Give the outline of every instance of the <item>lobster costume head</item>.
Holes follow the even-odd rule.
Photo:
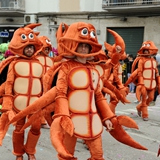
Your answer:
[[[11,53],[15,54],[13,55],[18,55],[20,57],[27,58],[29,59],[35,57],[41,50],[43,45],[41,41],[38,39],[37,35],[39,34],[38,32],[34,32],[33,29],[35,27],[41,25],[39,24],[32,24],[28,25],[24,27],[18,28],[14,33],[13,37],[10,42],[8,47]],[[33,56],[29,57],[25,56],[23,53],[25,47],[29,45],[33,45],[35,50],[35,52]]]
[[[96,30],[95,30],[94,26],[88,23],[82,22],[78,22],[70,25],[65,31],[65,33],[63,30],[63,34],[57,33],[57,35],[63,35],[60,37],[58,37],[58,54],[61,55],[63,54],[64,57],[73,58],[76,56],[83,57],[81,58],[93,57],[99,54],[100,50],[101,52],[102,45],[99,44],[97,38],[96,34]],[[85,43],[90,45],[90,53],[88,54],[81,54],[76,52],[77,48],[79,44],[80,43]],[[62,32],[62,30],[59,31]]]
[[[48,48],[50,52],[51,50],[52,52],[52,46],[51,42],[49,38],[45,36],[40,36],[39,39],[43,44],[42,53],[47,56],[50,54],[48,52],[48,55],[45,51],[47,47]]]
[[[114,36],[115,42],[115,44],[111,45],[108,43],[104,42],[104,44],[107,51],[108,49],[108,55],[111,59],[114,54],[115,53],[117,52],[116,49],[117,46],[120,46],[121,47],[121,51],[119,53],[119,57],[116,57],[120,60],[123,60],[127,58],[127,56],[125,50],[125,43],[122,37],[116,32],[110,29],[107,29],[109,33],[110,33]]]
[[[146,41],[144,42],[143,42],[142,46],[138,52],[138,55],[145,56],[152,56],[157,54],[158,50],[158,49],[152,41]],[[147,54],[143,52],[146,50],[148,50],[148,53]]]

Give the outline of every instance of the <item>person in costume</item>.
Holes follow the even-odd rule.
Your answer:
[[[57,57],[50,57],[49,55],[52,50],[53,50],[51,42],[49,38],[45,36],[40,36],[38,37],[41,42],[43,43],[43,47],[42,50],[36,57],[40,62],[43,65],[44,69],[44,76],[45,74],[50,67],[54,65],[54,63],[57,63],[57,61],[61,60]],[[46,129],[50,128],[47,123],[44,117],[42,117],[42,122],[41,126],[42,128],[46,128]],[[44,90],[45,92],[45,89]]]
[[[40,36],[38,37],[39,39],[43,44],[43,48],[42,50],[36,57],[40,62],[43,66],[44,68],[44,75],[48,69],[54,64],[54,59],[49,56],[49,55],[52,50],[52,46],[51,42],[49,38],[45,36]],[[44,117],[42,117],[41,124],[42,122],[41,127],[47,129],[49,129],[50,128],[47,123]]]
[[[74,155],[77,138],[84,140],[89,149],[91,156],[88,160],[104,160],[102,144],[102,135],[103,127],[104,125],[111,135],[119,141],[123,143],[138,149],[142,149],[146,150],[146,148],[142,146],[131,138],[125,131],[121,125],[131,128],[138,128],[137,124],[130,117],[122,116],[117,117],[110,109],[101,91],[100,82],[100,75],[95,64],[90,63],[91,59],[98,55],[102,47],[98,42],[95,29],[93,25],[85,22],[77,22],[70,25],[66,30],[61,33],[62,37],[59,37],[58,44],[58,54],[69,60],[64,61],[53,66],[52,74],[50,75],[56,77],[56,85],[49,90],[42,96],[13,118],[10,122],[10,124],[20,119],[29,113],[34,113],[28,121],[30,122],[40,115],[43,115],[48,110],[47,106],[53,103],[54,111],[53,120],[51,124],[50,133],[51,141],[58,154],[58,160],[74,160],[78,159]],[[52,84],[49,80],[48,84]]]
[[[32,103],[42,95],[42,85],[43,67],[41,63],[36,59],[36,55],[41,51],[42,47],[42,43],[38,38],[36,33],[31,29],[40,24],[30,24],[30,26],[20,28],[15,31],[10,43],[9,44],[9,49],[15,56],[8,57],[1,67],[1,68],[8,64],[8,68],[7,77],[5,83],[5,91],[3,96],[2,111],[2,115],[0,119],[0,145],[2,145],[2,140],[4,137],[8,128],[7,124],[11,118],[24,109],[30,104]],[[13,154],[16,156],[16,160],[23,160],[23,155],[25,152],[28,156],[28,160],[36,160],[35,156],[36,150],[36,145],[40,136],[41,120],[40,118],[37,118],[32,125],[28,133],[26,142],[24,145],[24,131],[20,131],[26,120],[26,116],[15,123],[15,128],[12,135],[13,150]]]
[[[138,55],[136,59],[134,61],[132,65],[132,73],[131,75],[125,84],[126,87],[129,83],[134,82],[136,86],[136,95],[137,99],[140,103],[136,106],[138,115],[145,121],[148,121],[148,116],[149,118],[148,111],[148,107],[150,103],[151,102],[152,102],[154,98],[154,94],[156,90],[157,87],[158,89],[158,93],[160,93],[160,79],[159,72],[157,67],[157,63],[154,57],[157,54],[158,50],[153,41],[144,41],[142,45],[139,51],[138,50]]]
[[[125,45],[124,41],[120,35],[114,31],[109,29],[107,30],[114,36],[115,40],[115,44],[113,45],[111,45],[106,42],[104,43],[105,47],[108,51],[108,55],[110,58],[106,63],[106,64],[108,67],[105,71],[105,77],[106,81],[108,81],[117,88],[124,97],[126,97],[129,91],[129,88],[125,86],[124,85],[122,82],[122,67],[120,63],[120,60],[124,60],[127,57],[125,51]],[[119,99],[118,99],[115,97],[110,97],[110,100],[109,105],[113,113],[115,113],[115,109],[118,103],[119,103]]]

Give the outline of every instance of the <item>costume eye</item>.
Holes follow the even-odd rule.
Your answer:
[[[88,29],[86,28],[84,28],[81,32],[82,35],[88,35]]]
[[[27,39],[27,36],[24,34],[22,34],[21,37],[24,41],[25,40]]]
[[[46,38],[46,43],[49,44],[51,44],[51,41],[47,39]]]
[[[93,30],[91,33],[90,31],[90,36],[93,38],[97,37],[96,36],[95,32]]]
[[[28,37],[30,38],[28,39],[33,39],[34,37],[33,33],[30,33]]]
[[[149,47],[152,45],[148,44],[145,46]]]

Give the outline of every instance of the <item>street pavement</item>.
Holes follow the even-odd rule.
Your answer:
[[[127,96],[127,98],[131,103],[125,105],[121,103],[119,103],[116,109],[116,112],[117,116],[120,115],[126,115],[134,119],[139,127],[139,130],[134,129],[130,129],[125,127],[124,128],[129,135],[135,140],[147,148],[148,148],[148,151],[145,151],[132,148],[117,141],[107,132],[104,130],[102,135],[103,139],[103,143],[104,157],[105,160],[156,160],[160,159],[160,157],[157,157],[157,153],[160,142],[160,96],[157,97],[156,105],[154,106],[150,106],[148,107],[149,115],[149,121],[143,121],[142,118],[137,115],[136,106],[137,104],[133,103],[136,99],[135,94],[131,93]],[[41,136],[38,143],[37,148],[36,156],[37,160],[57,160],[57,157],[56,152],[52,145],[50,141],[50,130],[48,129],[42,129],[41,132]],[[10,126],[10,127],[5,138],[4,139],[3,144],[0,148],[0,160],[15,160],[15,156],[12,153],[12,134],[13,126]],[[75,156],[76,157],[80,160],[87,160],[90,156],[89,152],[85,147],[81,140],[78,140],[77,143],[76,147]],[[24,160],[28,160],[26,155],[24,155]],[[28,130],[27,128],[26,133]]]

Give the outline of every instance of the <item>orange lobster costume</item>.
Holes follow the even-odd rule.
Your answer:
[[[115,138],[119,141],[123,143],[138,149],[146,150],[146,148],[142,146],[131,138],[124,130],[121,125],[132,128],[138,129],[138,127],[134,121],[130,118],[126,116],[121,116],[117,117],[110,109],[101,91],[100,84],[100,74],[95,65],[87,61],[87,59],[93,58],[98,55],[101,50],[101,46],[98,42],[95,29],[93,25],[86,23],[82,22],[78,22],[70,25],[67,29],[64,34],[58,34],[63,36],[59,37],[58,44],[58,53],[71,60],[69,60],[52,67],[56,70],[52,72],[51,76],[55,76],[57,72],[56,86],[52,88],[32,104],[30,105],[24,110],[13,118],[10,122],[10,124],[20,119],[26,115],[30,112],[35,114],[30,118],[33,120],[44,112],[44,110],[47,110],[47,106],[53,103],[53,107],[55,107],[54,112],[53,120],[50,131],[51,139],[52,144],[58,153],[59,160],[74,160],[78,159],[74,156],[75,147],[77,138],[83,139],[88,146],[90,151],[91,157],[87,160],[104,160],[103,156],[101,135],[103,130],[103,124],[105,127],[105,121],[110,119],[113,124],[113,129],[109,133]],[[80,43],[90,44],[91,49],[89,54],[83,54],[76,52],[78,47]],[[80,62],[77,58],[82,59],[84,63]]]
[[[20,112],[37,99],[42,95],[42,85],[43,67],[41,63],[35,58],[37,54],[41,51],[42,47],[42,43],[37,37],[37,33],[31,29],[35,27],[40,24],[32,24],[23,28],[23,27],[16,30],[12,39],[9,45],[9,49],[16,57],[7,58],[1,65],[1,70],[5,65],[9,64],[8,72],[7,74],[7,78],[5,82],[5,91],[3,97],[2,109],[3,113],[0,119],[0,145],[2,145],[2,141],[8,128],[6,124],[13,117]],[[24,131],[20,131],[25,123],[25,117],[17,121],[15,125],[15,129],[12,136],[13,146],[13,153],[17,156],[16,160],[23,160],[23,154],[27,152],[29,159],[35,160],[35,158],[32,159],[30,155],[34,155],[36,151],[35,148],[40,135],[40,127],[41,123],[40,119],[35,120],[30,129],[28,135],[27,140],[24,146]],[[24,53],[24,48],[29,45],[34,45],[34,53],[31,57],[27,57]]]
[[[146,121],[148,120],[148,110],[147,108],[150,102],[154,99],[154,94],[157,86],[159,94],[160,92],[160,78],[157,66],[157,63],[154,57],[157,54],[158,50],[154,43],[151,41],[146,41],[144,42],[143,42],[142,46],[138,52],[138,56],[134,61],[132,65],[132,72],[131,76],[127,81],[125,84],[127,86],[130,82],[134,82],[136,85],[136,96],[138,100],[138,101],[142,101],[137,105],[137,111],[139,116],[142,116],[143,120]],[[145,50],[149,51],[147,52],[149,53],[144,53]],[[135,67],[138,66],[137,68]]]
[[[105,71],[105,80],[109,81],[112,84],[117,88],[124,97],[127,95],[129,90],[128,87],[124,86],[122,82],[122,69],[121,65],[119,61],[122,60],[123,60],[127,57],[125,51],[125,44],[122,38],[119,34],[112,30],[108,29],[109,32],[114,36],[115,40],[115,44],[113,45],[111,45],[105,42],[104,44],[106,49],[108,50],[108,54],[110,58],[106,63],[106,64],[108,67]],[[115,109],[119,101],[120,100],[114,97],[112,97],[111,96],[109,105],[113,113],[115,113]],[[127,101],[126,101],[127,103],[129,102]],[[118,48],[119,46],[119,50]]]
[[[43,43],[43,47],[42,50],[36,57],[40,62],[43,66],[44,68],[44,75],[48,69],[52,66],[53,66],[54,62],[54,59],[50,57],[49,56],[50,51],[52,50],[52,46],[51,42],[49,38],[45,36],[42,36],[38,37],[41,42]],[[42,128],[48,128],[46,121],[44,117],[43,116],[41,121],[42,125]]]

